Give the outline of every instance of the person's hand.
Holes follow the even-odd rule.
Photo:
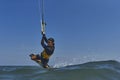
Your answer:
[[[45,32],[41,31],[41,34],[44,35],[45,35]]]

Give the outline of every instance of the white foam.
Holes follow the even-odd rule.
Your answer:
[[[74,58],[64,57],[58,57],[54,59],[54,60],[53,68],[58,68],[67,66],[81,64],[89,61],[91,60],[87,58],[88,57],[78,58]],[[88,59],[86,61],[86,58]]]

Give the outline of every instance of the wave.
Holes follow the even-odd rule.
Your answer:
[[[29,80],[119,80],[120,78],[120,63],[116,61],[112,60],[108,60],[110,61],[98,61],[90,62],[82,64],[72,65],[68,65],[64,67],[58,68],[54,68],[50,70],[39,68],[41,67],[35,66],[1,66],[0,69],[0,80]]]

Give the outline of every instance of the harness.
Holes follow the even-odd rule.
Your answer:
[[[49,59],[51,55],[48,55],[45,50],[44,50],[41,55],[43,55],[41,56],[45,59]]]

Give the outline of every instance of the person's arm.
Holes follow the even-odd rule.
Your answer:
[[[47,39],[45,34],[43,34],[43,38],[47,44],[48,40],[49,39]]]
[[[41,33],[43,37],[42,37],[45,41],[47,44],[48,40],[46,37],[46,36],[44,32],[41,32]]]
[[[47,47],[45,43],[44,42],[44,37],[42,37],[41,42],[42,47],[45,48]]]

